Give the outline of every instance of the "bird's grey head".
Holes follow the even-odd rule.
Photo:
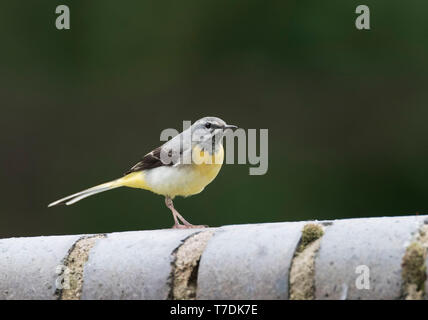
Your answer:
[[[195,122],[191,127],[192,133],[192,141],[201,145],[205,149],[209,149],[208,147],[216,146],[222,143],[222,138],[226,129],[236,129],[237,127],[233,125],[229,125],[221,119],[216,117],[205,117]]]

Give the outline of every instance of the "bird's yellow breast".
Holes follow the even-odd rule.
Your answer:
[[[220,145],[216,153],[210,154],[209,152],[201,150],[197,147],[193,148],[192,162],[189,174],[189,177],[191,177],[178,193],[175,195],[187,196],[199,193],[210,183],[215,179],[221,168],[223,163],[224,157],[224,148]]]
[[[194,166],[196,170],[199,170],[201,174],[209,176],[214,175],[213,178],[217,175],[223,163],[224,157],[224,150],[221,144],[216,153],[210,154],[209,152],[201,150],[198,146],[194,147],[192,157],[193,166]]]

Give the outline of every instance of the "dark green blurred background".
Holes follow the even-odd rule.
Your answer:
[[[47,208],[47,204],[71,193],[120,176],[143,155],[160,144],[159,135],[163,128],[181,129],[182,120],[194,120],[207,115],[218,116],[243,128],[269,128],[269,172],[263,176],[249,176],[249,165],[225,165],[216,180],[200,194],[187,199],[178,198],[174,203],[180,212],[193,223],[214,226],[229,224],[428,213],[428,34],[428,1],[334,1],[330,0],[268,1],[193,0],[189,1],[2,1],[0,5],[1,178],[0,237],[107,232],[171,227],[174,221],[161,196],[135,189],[119,189],[95,196],[69,207]],[[364,3],[371,8],[371,31],[358,31],[355,27],[355,7]],[[55,6],[69,4],[71,13],[71,31],[58,31],[55,27]]]

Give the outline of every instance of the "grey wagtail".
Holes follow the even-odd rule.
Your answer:
[[[148,190],[164,196],[166,206],[171,210],[175,223],[173,228],[187,228],[206,227],[193,225],[184,219],[174,207],[173,200],[175,196],[188,196],[200,193],[218,174],[222,166],[224,157],[223,141],[224,130],[238,128],[233,125],[228,125],[218,117],[203,117],[181,133],[146,155],[121,178],[93,187],[71,195],[49,204],[49,207],[61,204],[70,205],[95,194],[123,186]]]

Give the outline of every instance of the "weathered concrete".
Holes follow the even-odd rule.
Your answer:
[[[409,246],[407,246],[405,254],[402,260],[402,275],[404,299],[409,300],[422,300],[426,295],[425,288],[427,281],[427,265],[426,260],[428,257],[428,224],[424,224],[419,230],[419,233],[413,238]]]
[[[323,236],[325,227],[318,223],[308,223],[303,227],[302,234],[298,249],[297,249],[293,258],[290,270],[289,285],[290,285],[289,292],[290,290],[289,299],[292,300],[313,300],[315,295],[315,257],[319,249],[322,235]]]
[[[288,285],[289,271],[293,255],[300,238],[303,223],[273,223],[269,224],[247,225],[236,225],[219,228],[209,242],[201,258],[198,277],[197,299],[288,299]]]
[[[173,275],[172,294],[171,299],[178,300],[192,300],[196,299],[197,279],[200,258],[207,244],[214,232],[213,230],[207,230],[193,235],[187,238],[184,242],[174,253],[175,258],[173,264]]]
[[[412,238],[418,231],[423,221],[422,217],[411,216],[407,217],[391,217],[360,219],[337,220],[326,230],[325,234],[321,239],[321,245],[315,261],[315,284],[316,290],[315,299],[398,299],[402,298],[401,264],[406,248]],[[356,282],[361,273],[356,273],[357,266],[368,266],[370,289],[360,289],[356,288]]]
[[[176,230],[172,229],[115,233],[104,235],[85,235],[0,239],[0,299],[290,299],[426,299],[428,290],[426,275],[428,243],[428,216],[408,216],[341,220],[316,222],[324,227],[324,232],[311,221],[299,222],[227,226],[219,228]],[[369,271],[367,282],[361,281],[364,271]],[[368,288],[357,288],[357,284],[369,284]],[[72,285],[68,288],[61,288],[68,284]]]
[[[173,252],[185,239],[193,234],[201,231],[201,229],[177,230],[160,230],[116,233],[108,234],[106,238],[99,240],[92,249],[88,260],[84,267],[84,278],[82,294],[82,299],[167,299],[170,294],[172,281],[171,277],[173,258]]]
[[[0,299],[12,299],[23,300],[36,299],[51,300],[58,299],[56,281],[63,269],[63,263],[70,249],[73,245],[81,236],[75,235],[73,236],[59,236],[19,238],[0,239]]]
[[[88,259],[91,250],[97,241],[106,236],[101,234],[96,235],[81,237],[71,248],[68,255],[64,261],[64,265],[67,267],[66,271],[62,275],[65,281],[59,294],[59,300],[80,300],[83,284],[83,272],[84,266]]]

